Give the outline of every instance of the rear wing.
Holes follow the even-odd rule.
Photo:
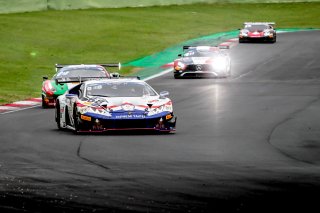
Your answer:
[[[275,22],[244,22],[244,25],[255,25],[259,24],[263,25],[266,24],[267,25],[271,25],[273,28],[275,26]]]
[[[221,49],[220,46],[183,46],[183,50],[190,49],[191,49],[202,48],[200,47],[211,49],[211,48],[214,49]]]
[[[183,46],[183,50],[194,48],[196,47],[194,46]]]
[[[110,79],[110,77],[83,77],[77,76],[79,77],[67,78],[56,78],[55,81],[56,84],[73,83],[79,83],[79,84],[86,81],[93,80]]]
[[[123,76],[118,73],[110,73],[111,78],[116,79],[121,79],[119,78],[127,79],[125,78],[132,79],[136,79],[140,80],[140,77],[138,76]]]
[[[120,62],[118,63],[103,63],[87,64],[55,64],[56,73],[59,69],[60,69],[67,66],[79,66],[84,65],[82,66],[91,65],[96,65],[106,67],[118,67],[119,71],[121,68],[121,64]]]

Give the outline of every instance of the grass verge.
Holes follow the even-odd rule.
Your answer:
[[[42,75],[54,75],[54,63],[72,64],[81,63],[96,63],[127,62],[162,50],[170,46],[193,38],[220,32],[234,30],[240,27],[244,21],[277,21],[277,27],[282,28],[298,27],[307,28],[320,28],[320,20],[319,15],[320,7],[319,3],[265,4],[200,4],[177,6],[171,6],[140,8],[98,9],[66,11],[50,11],[14,14],[0,14],[0,104],[32,97],[40,97]],[[121,72],[126,73],[130,72],[130,68],[126,68]]]

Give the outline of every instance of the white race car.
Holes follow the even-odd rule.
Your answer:
[[[91,80],[83,82],[71,89],[65,94],[57,97],[55,119],[59,129],[65,128],[70,129],[76,132],[101,132],[115,130],[150,130],[162,132],[175,132],[176,118],[173,114],[173,110],[172,101],[168,98],[169,92],[165,91],[158,93],[149,85],[145,82],[141,80],[129,78],[119,78],[117,79],[109,79]]]

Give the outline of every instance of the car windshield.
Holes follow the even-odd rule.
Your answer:
[[[183,56],[186,57],[212,57],[216,56],[220,54],[219,51],[199,51],[195,49],[190,49],[192,50],[186,50],[188,51],[184,52]]]
[[[87,96],[93,96],[112,97],[133,97],[152,96],[156,96],[157,94],[149,85],[143,82],[101,82],[97,83],[87,84],[86,91]]]
[[[67,67],[60,69],[56,75],[55,74],[54,79],[66,79],[82,77],[82,78],[89,77],[107,77],[107,73],[103,67]]]
[[[249,25],[251,24],[247,25],[246,24],[245,29],[246,29],[250,31],[262,31],[269,28],[268,27],[267,25]]]

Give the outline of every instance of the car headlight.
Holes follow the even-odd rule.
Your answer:
[[[219,69],[220,70],[226,68],[228,63],[227,58],[223,57],[218,57],[220,58],[216,58],[212,63],[212,67],[215,69]]]
[[[85,105],[79,106],[79,105],[77,106],[79,113],[84,114],[88,112],[94,113],[101,114],[108,116],[111,116],[108,109],[107,108],[97,107],[89,106]]]
[[[172,104],[164,104],[166,105],[161,105],[158,107],[151,108],[148,113],[149,116],[161,113],[161,112],[165,112],[166,111],[171,112],[173,111]]]
[[[77,109],[80,114],[84,114],[88,112],[90,109],[90,107],[81,103],[77,103]]]
[[[184,70],[186,67],[186,65],[180,61],[179,61],[175,67],[174,66],[175,70]]]
[[[152,108],[151,109],[148,114],[148,115],[152,115],[157,114],[162,112],[164,107],[162,104],[161,106]]]
[[[264,36],[269,36],[271,33],[269,31],[265,31],[267,32],[264,32]]]
[[[242,36],[248,36],[248,31],[241,31],[240,34]]]

